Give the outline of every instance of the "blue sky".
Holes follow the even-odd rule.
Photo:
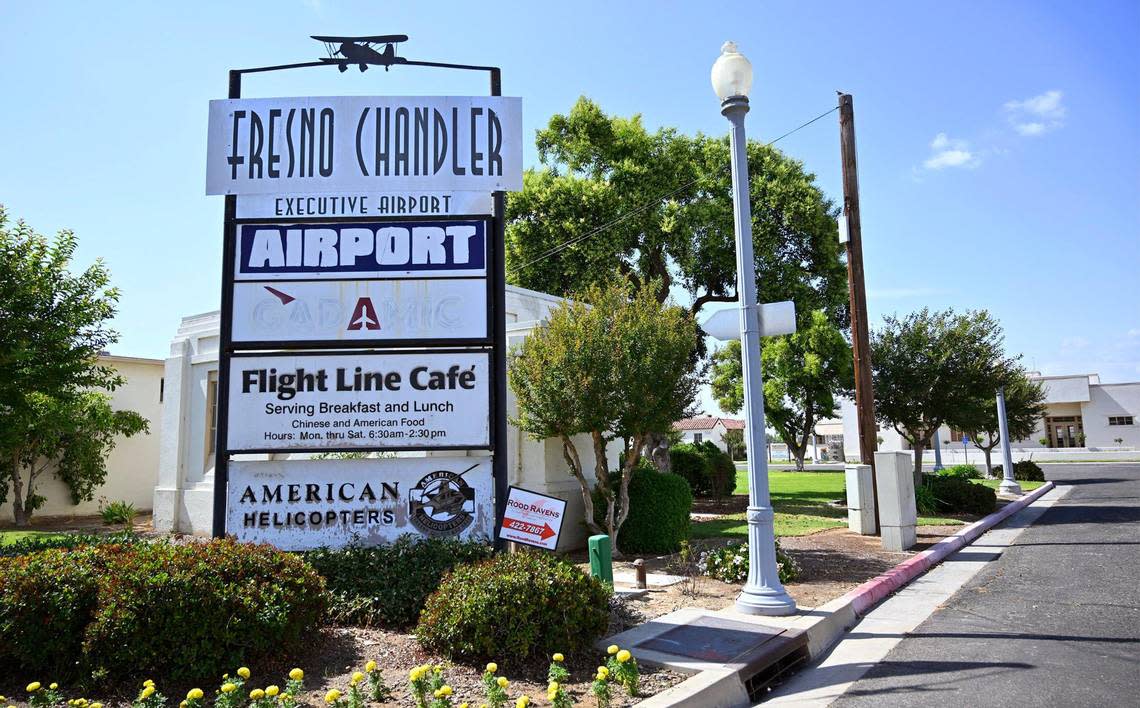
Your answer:
[[[222,198],[204,196],[207,101],[225,96],[227,68],[312,59],[322,50],[307,34],[407,33],[406,57],[501,65],[505,94],[523,96],[529,162],[536,160],[529,133],[585,93],[614,114],[642,113],[647,124],[718,134],[727,130],[707,77],[722,41],[733,38],[755,66],[749,136],[768,140],[835,105],[837,88],[855,95],[867,279],[872,320],[922,307],[989,308],[1006,328],[1008,347],[1044,373],[1100,372],[1105,381],[1140,380],[1140,51],[1135,40],[1140,4],[1133,2],[791,2],[355,3],[311,0],[291,3],[3,3],[0,7],[0,80],[6,100],[0,115],[0,202],[45,233],[71,227],[81,236],[80,263],[103,256],[122,290],[117,354],[163,357],[181,316],[218,307]],[[485,93],[482,78],[423,70],[347,72],[308,70],[246,79],[246,96]],[[782,150],[806,163],[832,198],[841,195],[836,117],[830,116],[778,143]]]

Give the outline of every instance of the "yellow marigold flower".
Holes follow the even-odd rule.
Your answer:
[[[233,692],[237,688],[235,684],[231,683],[226,683],[221,686],[221,691],[224,693],[229,693]]]
[[[357,671],[352,674],[351,679],[351,683],[354,685],[359,683],[364,680],[365,676],[362,672]]]
[[[495,662],[491,662],[486,665],[486,671],[493,674],[493,673],[497,672],[498,667]]]
[[[293,668],[289,673],[289,678],[297,681],[302,680],[304,676],[303,670],[299,668]]]
[[[251,674],[250,670],[246,667],[241,667],[236,670],[237,675],[244,679],[248,679]]]
[[[188,706],[188,702],[184,700],[179,703],[179,708],[187,708]]]
[[[595,679],[597,681],[604,681],[607,677],[599,672],[596,676]]]
[[[186,696],[188,700],[200,700],[204,697],[204,693],[202,689],[198,688],[193,688],[188,692]]]
[[[612,655],[618,653],[619,649],[618,645],[614,644],[608,647],[607,650],[608,654]]]
[[[49,685],[49,690],[54,690],[58,689],[58,683],[54,682]]]
[[[266,696],[271,697],[276,697],[280,692],[279,687],[275,685],[271,685],[265,688],[265,692]]]
[[[150,679],[148,679],[144,681],[142,685],[145,687],[148,686],[152,686],[154,685],[154,681]]]
[[[140,699],[146,699],[155,693],[155,688],[152,684],[144,687],[140,694]]]
[[[609,671],[608,667],[604,666],[599,666],[597,669],[598,673],[604,677],[608,676],[610,672]]]
[[[624,663],[630,660],[632,657],[631,653],[627,650],[622,650],[618,652],[616,657],[618,661]]]
[[[377,670],[377,663],[373,660],[369,660],[365,666],[365,671],[369,673],[373,672]]]
[[[442,696],[451,696],[454,690],[450,686],[445,684],[439,689]]]
[[[497,684],[502,688],[507,688],[509,684],[508,678],[504,677],[499,677],[497,680]]]
[[[564,661],[564,657],[562,653],[555,653],[552,658],[553,658],[553,661],[558,662],[562,662]]]
[[[93,703],[89,704],[89,708],[103,708],[103,704],[101,703],[95,702],[97,703]]]
[[[468,703],[464,702],[465,703],[460,704],[459,708],[468,708]]]
[[[260,689],[253,689],[249,694],[250,699],[255,700],[259,700],[264,698],[265,694],[264,690]]]
[[[336,689],[332,689],[326,693],[325,699],[326,703],[330,704],[334,704],[340,699],[342,695],[340,691]]]
[[[530,697],[524,694],[517,699],[516,704],[516,708],[528,708],[530,701]]]

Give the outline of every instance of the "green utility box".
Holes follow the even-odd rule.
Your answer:
[[[607,535],[602,534],[591,536],[588,541],[591,575],[611,585],[613,584],[612,555],[611,538]]]

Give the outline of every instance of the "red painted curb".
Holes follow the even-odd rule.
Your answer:
[[[861,616],[869,609],[950,555],[976,539],[983,533],[1036,500],[1054,487],[1054,483],[1050,481],[1028,494],[1007,504],[1001,509],[966,527],[961,531],[938,542],[928,549],[897,565],[888,571],[846,593],[841,599],[850,604],[856,615]]]

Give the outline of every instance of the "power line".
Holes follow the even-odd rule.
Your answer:
[[[516,273],[520,270],[554,255],[652,207],[699,182],[704,177],[698,177],[667,193],[659,196],[640,206],[630,210],[582,235],[574,237],[556,245],[547,251],[522,264],[512,267],[511,270]],[[836,106],[805,122],[765,144],[766,148],[772,146],[777,142],[795,133],[838,110]],[[730,169],[729,165],[724,169]]]

